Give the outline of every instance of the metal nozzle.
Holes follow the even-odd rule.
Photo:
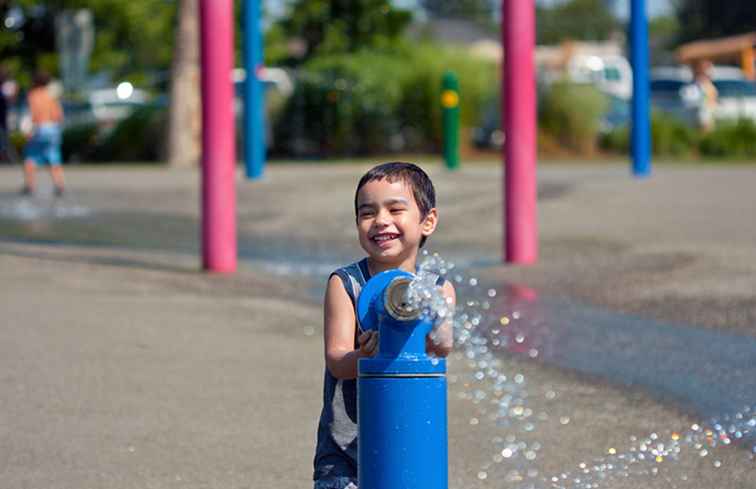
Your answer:
[[[391,281],[386,289],[384,300],[385,309],[390,316],[399,321],[407,321],[417,319],[420,315],[421,311],[410,304],[408,297],[409,287],[412,281],[409,277],[397,277]]]

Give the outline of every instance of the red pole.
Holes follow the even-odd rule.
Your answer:
[[[235,164],[235,138],[232,77],[233,61],[233,0],[200,0],[201,62],[202,117],[202,249],[203,268],[212,272],[229,273],[236,271],[237,251],[236,235]]]
[[[505,138],[505,179],[504,183],[505,205],[504,213],[505,219],[505,261],[516,264],[531,264],[537,261],[538,243],[536,196],[536,103],[534,61],[535,29],[535,11],[534,0],[504,0],[502,7],[502,38],[504,50],[502,88],[503,114]]]

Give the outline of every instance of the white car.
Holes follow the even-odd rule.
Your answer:
[[[696,124],[702,97],[700,90],[694,82],[691,70],[687,66],[655,67],[651,72],[651,100],[654,107],[679,118],[692,125]],[[711,71],[712,81],[718,92],[717,105],[714,112],[714,118],[718,120],[736,120],[742,118],[747,118],[756,121],[756,83],[746,79],[744,74],[739,68],[724,66],[714,66]]]

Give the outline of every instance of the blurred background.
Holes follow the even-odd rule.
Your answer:
[[[263,2],[268,155],[273,160],[342,158],[437,154],[441,149],[441,75],[451,69],[460,81],[462,158],[496,159],[506,137],[501,128],[501,0],[267,0]],[[199,42],[197,0],[0,0],[0,64],[11,148],[20,153],[29,116],[24,97],[36,68],[50,72],[65,112],[63,151],[66,163],[150,162],[180,166],[195,166],[200,155]],[[651,85],[653,152],[664,157],[694,159],[756,159],[756,84],[754,80],[756,8],[751,0],[648,0],[652,71]],[[538,146],[541,157],[588,159],[626,155],[632,76],[625,33],[630,9],[626,0],[545,0],[537,2]],[[712,125],[700,125],[704,99],[694,74],[704,65],[717,94]],[[242,148],[242,87],[246,73],[240,68],[234,71],[239,156]],[[237,25],[237,66],[241,66],[241,36]],[[13,163],[13,151],[5,151],[2,160]],[[241,2],[236,1],[240,20]]]

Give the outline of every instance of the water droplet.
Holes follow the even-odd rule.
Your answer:
[[[566,416],[562,416],[561,418],[560,416],[560,422],[562,425],[566,425],[570,422],[570,418]]]
[[[306,326],[302,329],[304,329],[304,334],[307,336],[312,336],[315,332],[315,331],[314,327],[310,326]]]
[[[479,480],[485,480],[487,477],[487,473],[484,471],[479,471],[477,475]]]
[[[489,295],[487,296],[492,298],[496,296],[496,290],[494,289],[489,289],[487,293]]]
[[[715,468],[720,468],[722,464],[722,462],[718,460],[715,460],[713,464]]]
[[[502,316],[499,321],[502,326],[506,326],[509,324],[510,320],[507,316]]]
[[[478,282],[476,278],[471,278],[469,281],[469,285],[472,286],[476,286]]]
[[[474,417],[470,419],[469,424],[472,425],[478,425],[479,421],[477,418]]]

